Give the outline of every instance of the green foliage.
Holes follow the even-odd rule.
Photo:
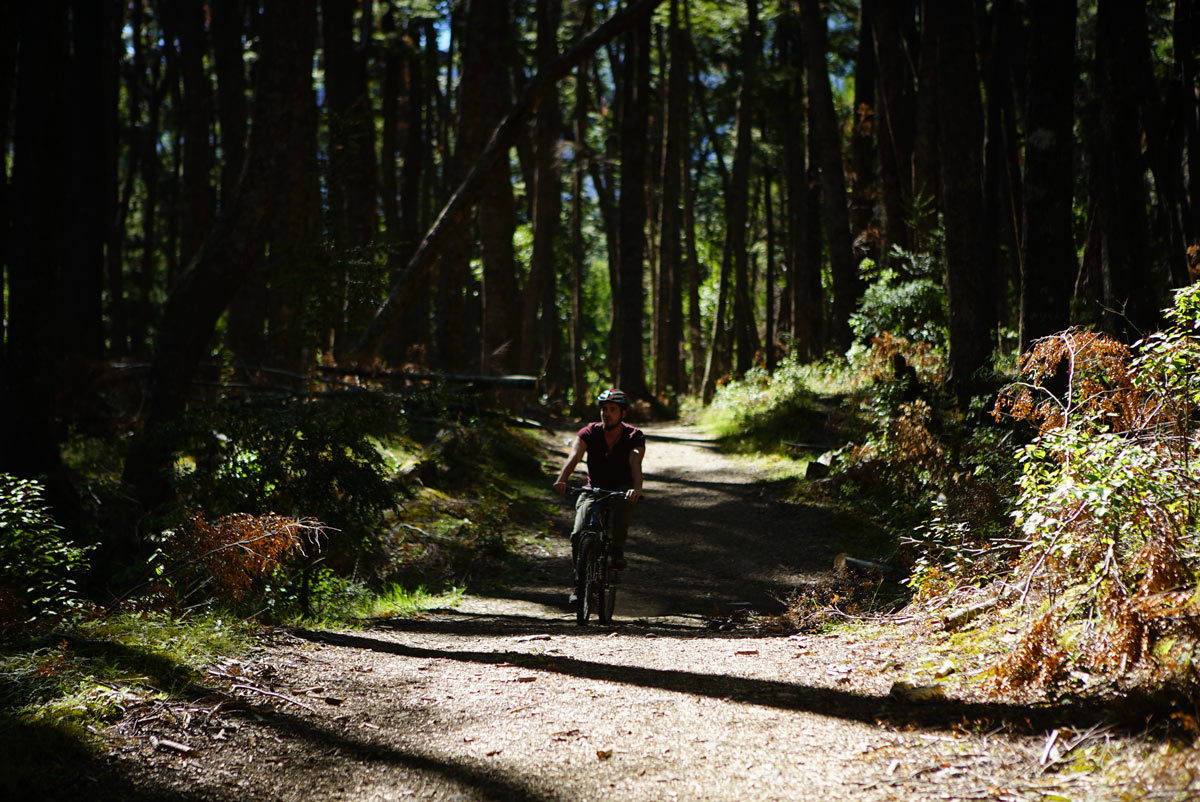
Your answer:
[[[0,636],[30,625],[56,619],[80,609],[81,603],[75,585],[75,577],[87,570],[86,549],[70,545],[62,536],[62,529],[52,518],[43,501],[43,488],[36,482],[0,473]]]
[[[932,259],[926,255],[908,254],[896,248],[895,256],[911,265],[905,276],[890,268],[881,269],[866,289],[857,309],[849,321],[857,340],[865,342],[886,332],[909,341],[927,343],[940,350],[946,348],[948,341],[948,308],[944,289],[934,274]]]
[[[387,510],[394,508],[397,488],[390,480],[395,467],[379,443],[394,436],[404,426],[404,412],[381,394],[363,393],[337,399],[298,401],[278,405],[220,406],[188,418],[186,438],[191,445],[191,460],[181,460],[178,481],[188,509],[203,509],[211,518],[237,512],[258,515],[271,513],[315,518],[342,534],[329,545],[348,554],[364,546]]]

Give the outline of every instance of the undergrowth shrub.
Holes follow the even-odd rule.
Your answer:
[[[62,536],[62,529],[53,519],[44,502],[44,491],[39,483],[0,473],[0,637],[15,634],[33,626],[52,622],[79,610],[83,606],[76,587],[76,578],[87,570],[87,549],[69,544]]]
[[[320,548],[327,528],[313,520],[290,518],[273,514],[257,516],[242,513],[227,515],[210,522],[203,513],[194,513],[180,529],[164,531],[153,559],[158,580],[154,583],[153,592],[163,601],[173,606],[193,604],[199,599],[235,607],[251,596],[260,597],[267,582],[287,568],[294,558],[306,556]]]
[[[1169,328],[1128,347],[1104,335],[1072,329],[1038,341],[1021,361],[1023,379],[1004,392],[995,409],[1034,426],[1034,439],[1019,451],[1020,473],[1014,519],[1026,542],[1013,582],[1023,602],[1046,609],[1022,642],[1045,641],[1051,631],[1071,663],[1096,672],[1123,674],[1138,665],[1146,677],[1196,683],[1194,652],[1200,629],[1200,548],[1195,511],[1200,479],[1196,423],[1200,399],[1200,284],[1179,291],[1174,308],[1167,310]],[[1022,646],[998,667],[996,681],[999,688],[1049,682],[1048,673],[1031,668],[1054,649],[1045,643],[1037,648]]]
[[[404,488],[393,481],[395,467],[381,443],[404,430],[404,410],[383,394],[363,392],[332,399],[315,399],[272,404],[218,406],[190,417],[186,441],[191,445],[190,458],[180,462],[178,483],[185,506],[214,518],[239,513],[258,515],[278,514],[298,518],[319,518],[335,536],[327,545],[327,556],[348,565],[371,546],[371,537]]]

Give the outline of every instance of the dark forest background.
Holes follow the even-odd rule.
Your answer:
[[[544,406],[581,413],[599,386],[619,385],[660,412],[757,367],[821,360],[880,334],[888,323],[863,312],[864,295],[918,319],[945,355],[944,382],[961,402],[988,390],[996,361],[1073,324],[1097,327],[1128,343],[1155,329],[1174,289],[1194,279],[1200,205],[1190,163],[1200,157],[1195,0],[862,0],[652,0],[580,2],[557,0],[44,0],[0,9],[3,307],[0,472],[44,480],[65,521],[84,512],[64,451],[81,433],[121,445],[117,495],[140,511],[169,500],[172,465],[187,446],[181,428],[218,398],[308,399],[369,375],[403,382],[429,376],[534,376]],[[934,290],[916,306],[903,291],[921,281]]]

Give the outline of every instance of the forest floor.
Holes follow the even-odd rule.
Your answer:
[[[565,539],[530,547],[522,574],[489,595],[469,595],[453,608],[353,631],[276,631],[253,654],[216,661],[190,703],[151,703],[132,709],[106,733],[106,754],[62,777],[61,798],[217,800],[671,800],[1196,799],[1200,791],[1200,761],[1193,746],[1114,726],[1099,707],[1023,702],[986,696],[963,664],[934,693],[895,693],[900,682],[923,687],[947,671],[935,620],[927,616],[866,617],[812,634],[782,635],[730,624],[746,609],[777,610],[779,594],[826,580],[836,552],[870,540],[828,509],[779,500],[773,485],[744,464],[721,454],[701,431],[681,424],[648,426],[646,497],[636,512],[614,625],[578,627],[566,603],[570,553]],[[554,446],[564,455],[571,431],[558,431]]]

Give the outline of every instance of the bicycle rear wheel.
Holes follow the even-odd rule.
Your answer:
[[[615,605],[616,587],[611,581],[612,573],[610,570],[609,575],[609,580],[601,591],[598,614],[600,623],[605,624],[611,624]]]

